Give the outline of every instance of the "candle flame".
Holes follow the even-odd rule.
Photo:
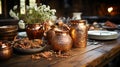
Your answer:
[[[109,14],[110,13],[113,11],[113,7],[109,7],[108,10]]]

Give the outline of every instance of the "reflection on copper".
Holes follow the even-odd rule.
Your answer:
[[[85,47],[86,47],[87,43],[87,33],[88,27],[87,29],[86,21],[84,20],[72,20],[71,23],[71,27],[70,34],[73,40],[73,46],[76,47],[80,47],[78,48]]]

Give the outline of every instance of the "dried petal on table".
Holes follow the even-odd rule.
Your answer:
[[[42,57],[47,58],[51,57],[53,53],[49,51],[46,51],[42,53],[41,54]]]
[[[36,55],[32,55],[31,58],[34,60],[39,60],[41,58],[40,54],[34,54]]]

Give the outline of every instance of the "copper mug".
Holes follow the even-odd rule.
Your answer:
[[[8,60],[8,59],[12,57],[13,51],[12,47],[11,46],[7,46],[3,48],[0,47],[0,61]]]

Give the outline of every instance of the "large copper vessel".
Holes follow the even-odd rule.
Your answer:
[[[55,34],[53,38],[52,37],[52,42],[51,42],[54,50],[61,51],[67,51],[71,49],[72,47],[72,42],[73,44],[72,39],[70,36],[68,31],[55,31]]]
[[[71,27],[70,34],[73,40],[73,46],[76,47],[86,47],[87,41],[87,29],[86,20],[71,20],[70,23],[71,24],[70,27]]]

